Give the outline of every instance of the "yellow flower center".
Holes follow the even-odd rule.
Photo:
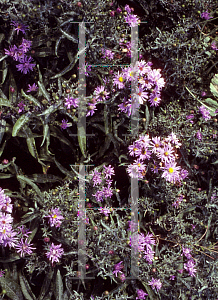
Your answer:
[[[137,149],[138,148],[134,148],[133,151],[136,151]]]
[[[169,154],[167,151],[163,154],[166,156],[170,155]]]
[[[157,101],[157,97],[155,97],[154,99],[155,103]]]
[[[171,166],[169,169],[169,173],[173,173],[174,171],[174,170]]]
[[[51,217],[56,218],[57,218],[57,215],[56,214]]]
[[[140,168],[141,164],[140,163],[137,164]]]
[[[119,77],[118,80],[121,82],[123,82],[123,77]]]
[[[159,144],[155,144],[155,147],[158,148],[159,146]]]

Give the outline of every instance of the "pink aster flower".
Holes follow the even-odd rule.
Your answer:
[[[69,110],[72,105],[75,109],[78,105],[78,98],[74,98],[68,95],[66,99],[65,97],[66,104],[65,102],[65,106],[67,106],[67,110],[68,108]]]
[[[123,73],[121,73],[118,71],[113,80],[114,84],[112,85],[117,85],[119,89],[123,89],[125,86],[124,81],[124,77]]]
[[[28,30],[28,26],[25,25],[21,23],[16,21],[11,21],[13,22],[9,25],[12,25],[17,28],[14,29],[17,31],[17,36],[19,32],[20,31],[24,34],[25,34],[25,30]]]
[[[22,237],[21,241],[14,247],[16,248],[18,253],[20,253],[20,256],[23,257],[26,255],[24,254],[30,254],[28,255],[32,254],[33,251],[31,251],[37,248],[33,247],[30,247],[33,245],[29,243],[31,242],[28,242],[28,238],[26,238],[25,243]]]
[[[139,103],[142,104],[147,101],[148,97],[148,93],[146,92],[145,91],[142,86],[138,86],[140,87],[137,87],[137,94]]]
[[[49,222],[51,227],[55,226],[56,228],[60,226],[62,222],[61,220],[65,218],[62,216],[60,210],[59,212],[59,208],[53,208],[55,209],[51,209],[51,212],[50,210],[49,215],[45,216],[45,217],[49,218]]]
[[[25,74],[28,74],[26,73],[30,70],[32,71],[35,66],[34,62],[32,65],[30,62],[31,60],[32,62],[32,57],[29,57],[25,56],[21,61],[20,59],[21,64],[16,65],[16,67],[18,70],[19,71],[20,71]]]
[[[137,152],[140,148],[136,145],[136,142],[132,142],[134,143],[128,147],[129,151],[129,155],[131,156],[135,156],[136,154],[136,150]]]
[[[62,256],[64,252],[63,248],[61,248],[62,244],[57,245],[55,246],[53,242],[52,245],[50,247],[49,251],[44,254],[48,257],[47,258],[52,262],[52,266],[54,262],[59,262],[59,258],[61,258],[61,256]]]
[[[161,139],[160,137],[156,137],[152,138],[151,142],[152,150],[150,150],[154,153],[158,153],[159,152],[161,148],[160,149],[161,144],[162,146]]]
[[[125,8],[123,8],[127,11],[126,12],[130,14],[132,12],[130,7],[128,6],[130,5],[125,5]]]
[[[135,163],[128,166],[127,171],[128,172],[130,177],[133,178],[143,178],[142,171],[143,173],[146,169],[146,166],[140,162],[139,161],[135,161]]]
[[[147,294],[141,289],[137,289],[137,297],[136,298],[137,300],[140,299],[144,300],[145,298],[145,296],[149,295]]]
[[[170,162],[172,163],[167,163],[164,168],[163,166],[164,173],[163,171],[162,177],[166,179],[168,181],[172,183],[176,183],[174,182],[179,181],[181,180],[180,173],[181,172],[179,172],[181,168],[180,166],[176,166],[176,163],[174,162]]]
[[[164,148],[160,148],[157,154],[158,158],[160,158],[162,162],[167,163],[169,163],[175,161],[175,156],[173,147],[170,145],[165,145]]]
[[[108,98],[109,98],[109,92],[106,91],[104,86],[99,86],[101,87],[97,87],[94,92],[95,99],[98,101],[103,101]]]
[[[127,24],[128,22],[129,26],[133,27],[137,26],[140,22],[140,21],[137,15],[129,14],[126,16],[124,16],[124,18]]]
[[[168,137],[164,140],[166,141],[174,144],[176,148],[179,148],[182,144],[180,143],[178,138],[177,138],[176,134],[172,132],[169,136],[168,134]]]
[[[32,85],[28,84],[28,88],[27,92],[37,91],[38,87],[35,83],[31,86]]]
[[[216,42],[214,40],[211,44],[211,48],[216,51],[218,50],[217,45],[216,47]]]
[[[87,116],[91,115],[92,116],[95,112],[96,109],[97,111],[96,104],[90,103],[88,103],[87,111],[88,109],[88,111],[86,115]]]
[[[193,258],[192,257],[190,253],[191,253],[192,249],[188,248],[186,248],[182,246],[183,253],[185,256],[186,257],[189,259]]]
[[[111,178],[112,175],[114,175],[114,168],[110,166],[112,165],[107,166],[104,165],[104,174],[106,178]]]
[[[188,261],[188,262],[184,264],[184,268],[188,273],[189,271],[189,275],[192,277],[195,277],[196,275],[194,274],[198,271],[195,269],[195,262],[191,259],[189,260]]]
[[[106,216],[108,216],[109,213],[111,213],[110,209],[106,207],[102,208],[101,206],[98,210]]]
[[[150,286],[151,284],[153,291],[156,287],[157,291],[161,289],[162,285],[162,282],[161,284],[160,279],[154,279],[152,276],[152,280],[149,282],[148,283]]]
[[[117,106],[119,107],[118,109],[123,112],[126,113],[127,113],[128,116],[132,115],[131,114],[131,101],[130,99],[126,100],[125,96],[124,98],[124,102],[123,102]]]
[[[130,65],[128,68],[124,68],[123,73],[124,78],[128,81],[130,82],[137,79],[137,70],[136,68],[132,68]]]
[[[198,130],[197,134],[196,132],[196,137],[200,140],[202,140],[202,133]]]
[[[148,101],[149,101],[151,106],[159,106],[160,102],[161,102],[161,98],[160,97],[159,98],[160,94],[153,94]]]
[[[143,60],[139,61],[137,61],[137,67],[139,71],[139,76],[142,76],[151,72],[152,71],[151,67],[147,65],[147,63]]]
[[[150,140],[148,133],[147,135],[140,135],[138,141],[137,139],[136,144],[138,148],[142,147],[147,148],[149,146]]]

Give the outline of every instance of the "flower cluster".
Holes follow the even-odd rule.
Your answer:
[[[138,25],[140,22],[140,21],[137,15],[134,15],[130,12],[132,12],[132,9],[128,6],[130,5],[126,5],[125,7],[126,13],[127,11],[127,16],[124,16],[124,18],[127,24],[128,22],[129,26],[133,27]]]
[[[32,254],[33,251],[31,251],[36,249],[35,247],[31,247],[32,245],[29,240],[29,234],[32,232],[30,231],[22,225],[23,226],[17,228],[19,229],[18,235],[20,236],[20,240],[15,246],[15,247],[17,251],[20,255],[22,257],[24,257],[27,253],[28,255]]]
[[[13,217],[11,216],[13,205],[11,202],[11,198],[5,195],[4,191],[1,187],[0,190],[0,242],[3,247],[9,246],[10,247],[14,247],[15,245],[17,233],[13,230],[12,225],[13,221]]]
[[[137,158],[134,163],[128,166],[127,171],[130,177],[135,178],[142,178],[146,174],[146,170],[147,166],[144,162],[145,158],[147,160],[151,159],[152,155],[155,155],[157,159],[161,159],[160,166],[162,167],[158,167],[156,160],[152,170],[156,173],[160,168],[163,172],[162,177],[168,181],[172,183],[181,182],[181,180],[187,177],[188,171],[183,169],[175,163],[178,156],[176,152],[176,148],[180,148],[181,144],[175,134],[172,132],[169,136],[161,141],[160,137],[149,138],[149,135],[142,136],[131,145],[129,147],[129,154]]]
[[[145,293],[142,289],[138,289],[137,291],[137,295],[136,299],[143,299],[144,300],[145,298],[145,296],[149,295]]]
[[[93,183],[93,187],[98,187],[98,188],[95,194],[92,194],[98,202],[102,202],[104,199],[111,198],[113,194],[113,190],[111,187],[112,182],[111,177],[113,174],[114,176],[114,168],[110,166],[112,165],[106,166],[104,164],[104,170],[101,172],[97,171],[97,169],[93,169],[95,170],[91,173]]]
[[[192,250],[188,248],[183,247],[183,255],[188,259],[187,263],[184,264],[184,269],[188,272],[191,277],[195,277],[195,273],[198,271],[195,268],[196,265],[193,259],[192,260],[192,255],[190,254]]]
[[[32,42],[22,38],[22,42],[20,46],[17,49],[17,46],[15,45],[9,47],[9,50],[5,49],[5,54],[10,56],[14,59],[12,60],[18,61],[21,63],[17,65],[16,64],[16,68],[20,71],[25,74],[30,70],[32,71],[35,66],[35,64],[31,63],[32,59],[32,57],[29,57],[24,53],[28,52],[31,47],[31,44]]]
[[[199,111],[202,115],[202,116],[206,121],[210,119],[211,119],[210,113],[209,110],[208,111],[204,105],[203,105],[199,107]]]
[[[106,49],[102,48],[101,51],[103,55],[102,59],[103,58],[106,58],[110,60],[111,60],[115,57],[114,56],[115,53],[108,49]]]
[[[141,234],[134,235],[132,240],[134,241],[134,240],[138,239],[138,250],[144,252],[145,255],[144,258],[150,265],[153,261],[155,252],[153,250],[151,245],[155,245],[155,240],[153,239],[153,235],[148,233],[145,237],[143,233],[139,233]],[[130,238],[130,247],[131,245],[131,236]]]

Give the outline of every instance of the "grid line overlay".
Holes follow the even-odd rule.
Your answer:
[[[83,70],[85,67],[85,45],[85,23],[92,23],[90,22],[72,22],[75,23],[79,23],[79,43],[78,50],[80,54],[79,57],[79,88],[78,86],[79,98],[78,117],[77,134],[70,134],[73,136],[78,136],[80,147],[84,157],[86,157],[86,137],[95,135],[93,134],[86,134],[86,76]],[[74,277],[73,279],[81,279],[84,284],[84,279],[94,279],[94,277],[86,277],[86,233],[85,235],[86,227],[84,220],[86,216],[86,211],[85,204],[86,200],[85,189],[85,165],[81,164],[79,165],[79,192],[78,211],[84,218],[80,218],[78,224],[79,228],[78,237],[78,277]],[[131,106],[134,108],[131,114],[131,133],[127,134],[137,138],[139,133],[139,110],[138,112],[139,102],[137,92],[138,84],[137,80],[131,80]],[[139,276],[138,255],[138,226],[132,226],[131,231],[131,264],[130,277],[126,277],[126,279],[135,279]],[[131,178],[131,195],[130,199],[131,207],[131,220],[132,224],[138,224],[138,201],[139,195],[138,178]],[[131,67],[134,67],[138,60],[138,25],[131,27]],[[116,66],[130,66],[128,65],[110,65],[89,65],[93,67],[101,66],[105,67]]]

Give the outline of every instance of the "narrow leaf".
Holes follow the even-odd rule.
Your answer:
[[[39,107],[41,107],[41,105],[39,101],[34,97],[31,95],[24,94],[26,93],[22,90],[24,89],[21,89],[21,93],[23,97],[24,96],[27,100],[31,101],[36,105]]]
[[[21,273],[20,271],[19,274],[19,278],[21,289],[25,298],[25,299],[30,300],[35,300],[36,298],[31,289],[29,284],[27,280]]]
[[[59,269],[58,269],[56,277],[55,293],[55,296],[56,300],[62,300],[63,298],[63,282],[61,274]]]
[[[21,128],[28,122],[30,118],[29,118],[31,114],[31,112],[27,112],[27,113],[22,115],[16,122],[13,127],[12,133],[12,137],[15,137]]]
[[[47,100],[50,101],[50,96],[45,87],[43,83],[39,81],[38,80],[38,85],[42,93]]]
[[[86,135],[85,128],[82,126],[77,126],[78,136],[78,140],[81,151],[84,157],[86,158]]]

